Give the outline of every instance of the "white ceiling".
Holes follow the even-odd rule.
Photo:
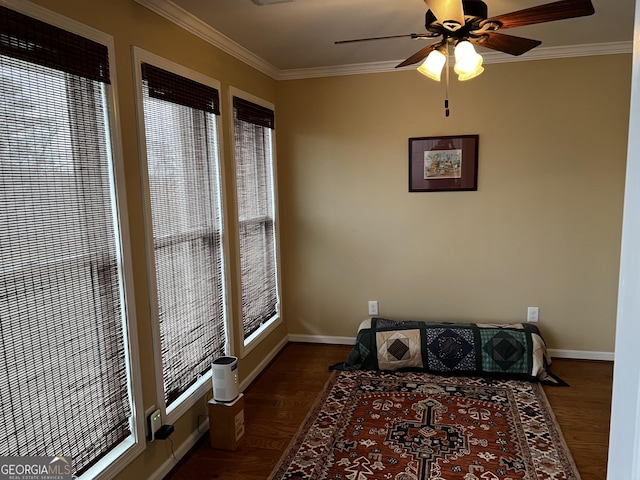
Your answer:
[[[341,40],[425,32],[424,17],[427,8],[423,0],[291,0],[280,3],[258,5],[251,0],[136,0],[157,11],[162,10],[167,17],[177,16],[182,19],[176,23],[198,24],[191,30],[201,32],[210,29],[222,42],[231,44],[230,51],[240,49],[250,56],[254,56],[275,72],[283,72],[304,69],[333,68],[381,62],[400,62],[426,45],[425,40],[394,39],[335,45],[334,41]],[[522,56],[522,60],[538,51],[555,51],[560,47],[595,48],[603,52],[610,46],[616,51],[622,45],[630,52],[633,35],[634,0],[592,0],[596,13],[592,16],[559,21],[506,30],[505,33],[540,40],[542,45]],[[531,0],[487,0],[489,17],[551,2]]]

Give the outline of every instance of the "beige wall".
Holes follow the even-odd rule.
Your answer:
[[[452,79],[450,90],[451,117],[444,118],[444,86],[410,71],[279,82],[277,99],[278,145],[285,309],[290,334],[354,337],[360,321],[367,316],[367,300],[379,300],[381,316],[397,319],[510,322],[526,320],[527,305],[540,307],[540,326],[550,348],[604,352],[613,352],[630,88],[631,55],[616,55],[488,65],[482,76],[464,83]],[[408,193],[408,137],[479,134],[478,192]]]

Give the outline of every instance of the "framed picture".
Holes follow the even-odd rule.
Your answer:
[[[458,136],[428,137],[409,138],[409,192],[456,191],[477,191],[478,145],[479,135],[462,135]]]

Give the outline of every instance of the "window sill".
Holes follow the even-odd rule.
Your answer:
[[[273,317],[249,337],[249,338],[245,340],[241,351],[240,358],[244,358],[257,346],[261,343],[261,341],[274,331],[278,326],[282,324],[282,319],[279,315]]]

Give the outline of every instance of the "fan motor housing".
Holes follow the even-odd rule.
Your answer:
[[[488,16],[488,9],[486,4],[481,0],[463,0],[463,9],[465,16],[466,23],[476,23],[487,18]],[[433,13],[428,9],[425,16],[425,27],[428,31],[439,32],[441,31],[433,25],[438,22],[438,21]]]

